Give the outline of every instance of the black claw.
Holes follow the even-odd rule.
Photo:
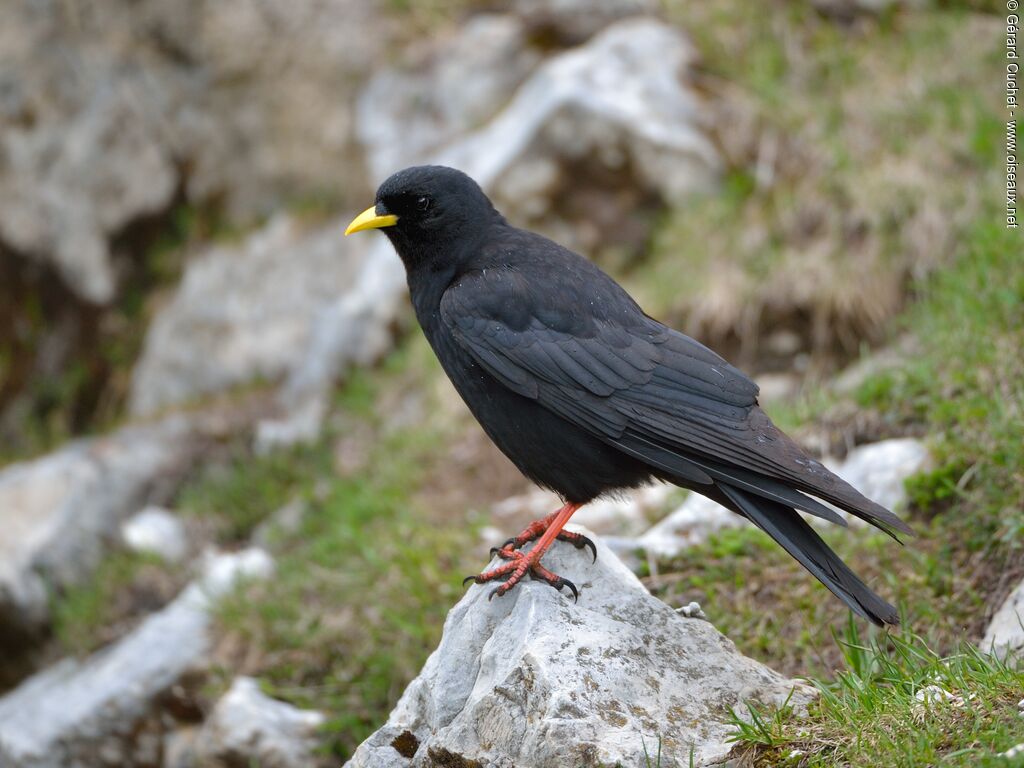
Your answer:
[[[476,582],[478,578],[475,574],[467,577],[463,580],[462,585],[464,589],[468,582]]]
[[[573,582],[561,576],[553,586],[560,591],[562,587],[568,587],[573,594],[574,599],[574,603],[578,603],[578,598],[579,594],[577,589]]]
[[[500,552],[501,548],[497,547],[491,547],[489,551],[489,554],[492,558]]]
[[[596,545],[592,540],[585,536],[581,536],[579,541],[576,545],[577,549],[582,549],[584,547],[588,547],[591,549],[593,558],[592,563],[596,563],[597,555]]]
[[[567,541],[573,544],[576,549],[582,549],[589,546],[593,558],[592,562],[596,563],[597,555],[596,545],[590,538],[580,534],[572,534],[571,537],[560,534],[557,538],[563,541]]]
[[[514,550],[516,541],[515,538],[509,538],[502,544],[501,549],[512,547]]]
[[[501,586],[493,588],[488,596],[488,600],[489,602],[493,599],[495,595],[501,596]]]

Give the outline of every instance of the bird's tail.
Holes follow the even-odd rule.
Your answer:
[[[749,493],[719,482],[718,487],[729,502],[728,506],[744,515],[781,545],[786,551],[856,613],[879,626],[886,624],[896,625],[900,622],[896,608],[874,593],[826,544],[806,521],[792,508],[778,502]]]

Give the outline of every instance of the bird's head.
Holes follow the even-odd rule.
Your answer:
[[[464,242],[475,233],[484,232],[489,224],[504,221],[477,183],[461,171],[442,166],[416,166],[397,172],[381,184],[376,194],[375,204],[355,218],[345,231],[346,235],[369,229],[383,229],[408,267],[429,257],[442,249],[450,249],[453,243]]]

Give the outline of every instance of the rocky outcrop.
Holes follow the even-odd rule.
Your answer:
[[[317,746],[316,732],[326,719],[320,712],[301,710],[289,704],[269,698],[260,691],[258,682],[252,678],[240,677],[235,680],[230,689],[217,703],[198,734],[193,748],[197,764],[204,766],[240,766],[257,765],[263,768],[306,768],[314,762],[313,754]]]
[[[521,211],[528,193],[551,192],[553,171],[558,180],[572,163],[597,164],[615,171],[632,185],[660,193],[673,201],[689,193],[713,189],[722,161],[702,129],[701,99],[685,80],[696,59],[696,51],[682,31],[653,19],[640,18],[623,20],[607,28],[585,45],[552,58],[523,84],[510,104],[487,125],[440,153],[439,161],[466,170],[512,212]],[[529,206],[541,207],[535,199]]]
[[[188,86],[158,65],[146,71],[127,65],[128,30],[111,17],[89,30],[91,19],[76,18],[67,6],[18,3],[6,7],[0,31],[0,93],[4,94],[0,117],[0,241],[18,252],[54,264],[68,286],[85,300],[105,304],[114,297],[116,277],[110,254],[110,238],[133,220],[160,212],[169,206],[180,182],[174,147],[165,134],[176,132],[195,112],[188,103]],[[90,33],[104,28],[109,46],[88,38]],[[200,120],[194,126],[200,135],[212,127]]]
[[[117,276],[112,257],[112,242],[129,224],[166,210],[178,195],[198,204],[218,198],[231,210],[246,214],[269,211],[291,189],[331,188],[339,178],[352,182],[361,176],[352,138],[352,100],[394,25],[381,3],[356,0],[253,3],[242,0],[189,0],[179,3],[114,1],[82,10],[62,3],[12,4],[6,8],[0,35],[0,178],[0,242],[27,256],[55,264],[71,289],[86,300],[105,305],[115,295]]]
[[[531,47],[526,24],[515,16],[503,14],[483,14],[470,19],[449,36],[414,58],[408,66],[384,69],[372,77],[359,97],[356,113],[357,136],[368,151],[367,159],[372,179],[378,182],[400,168],[421,163],[457,138],[478,128],[502,109],[529,73],[541,60],[541,53]]]
[[[370,165],[379,180],[400,167],[429,161],[457,167],[474,177],[516,222],[542,228],[571,244],[592,251],[598,240],[596,226],[605,240],[617,241],[611,231],[644,203],[644,194],[676,201],[693,192],[713,189],[722,163],[706,134],[701,99],[686,81],[697,54],[683,32],[651,18],[634,18],[615,23],[578,48],[557,55],[542,64],[516,91],[510,102],[479,129],[465,134],[471,116],[446,101],[451,98],[445,69],[377,75],[359,103],[359,135],[367,149]],[[514,74],[530,65],[515,58],[514,47],[503,60],[502,46],[495,46],[493,63]],[[429,123],[421,145],[395,142],[409,124]],[[487,104],[507,95],[510,77],[490,85],[496,95]],[[456,67],[457,45],[438,59]],[[597,199],[573,200],[582,185]],[[573,205],[589,214],[575,220]],[[607,218],[604,229],[595,212]]]
[[[313,231],[305,231],[297,222],[284,216],[276,218],[237,247],[217,247],[191,261],[173,299],[157,313],[148,331],[144,351],[134,370],[130,408],[138,415],[259,380],[274,381],[291,373],[308,352],[319,316],[349,291],[365,261],[368,241],[358,238],[343,238],[348,215]]]
[[[155,423],[127,427],[104,437],[77,441],[44,458],[9,466],[0,473],[0,611],[5,645],[21,645],[48,624],[50,591],[76,583],[93,571],[122,522],[149,499],[159,500],[171,491],[200,448],[201,436],[196,419],[179,415]]]
[[[163,708],[180,708],[171,689],[188,675],[205,667],[210,649],[210,610],[213,602],[245,578],[266,578],[273,572],[273,562],[263,550],[249,549],[234,554],[209,556],[202,576],[164,609],[145,620],[135,631],[85,660],[67,659],[27,680],[0,700],[0,754],[6,752],[11,763],[21,768],[84,768],[88,766],[147,766],[160,764],[163,732],[169,724]]]
[[[644,755],[661,751],[661,766],[710,765],[722,761],[730,751],[728,708],[742,708],[742,702],[780,703],[788,697],[799,710],[812,696],[809,689],[740,654],[732,643],[705,620],[686,618],[649,594],[632,573],[599,540],[597,562],[592,564],[574,548],[556,543],[544,563],[581,587],[578,604],[540,582],[526,581],[505,597],[488,600],[491,585],[473,586],[448,615],[440,645],[405,692],[386,724],[358,748],[348,768],[451,765],[509,768],[515,764],[549,768],[564,766],[644,765]]]

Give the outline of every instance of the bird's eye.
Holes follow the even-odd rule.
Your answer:
[[[427,197],[419,197],[416,201],[416,206],[419,211],[426,211],[430,207],[431,203],[430,199]]]

